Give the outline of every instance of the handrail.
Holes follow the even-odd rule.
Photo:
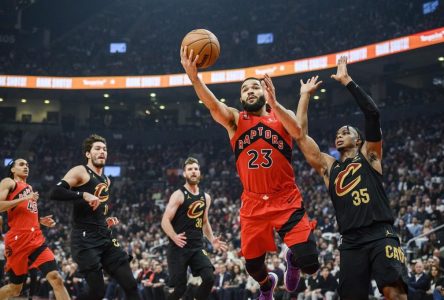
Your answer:
[[[149,253],[153,253],[153,251],[157,249],[165,246],[168,245],[168,241],[165,242],[156,246],[154,246],[150,248],[149,249]]]
[[[430,234],[435,232],[441,229],[442,228],[444,228],[444,224],[443,224],[435,228],[428,232],[415,237],[406,242],[405,247],[406,248],[408,248],[410,244],[411,243],[416,240],[429,235]]]

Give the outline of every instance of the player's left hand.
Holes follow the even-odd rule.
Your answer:
[[[266,73],[262,81],[261,82],[262,87],[264,92],[264,96],[267,103],[269,104],[271,108],[273,108],[278,104],[275,93],[275,88],[269,75],[267,74]]]
[[[107,223],[109,229],[110,228],[119,224],[120,222],[117,217],[109,217],[105,219]]]
[[[300,80],[301,87],[300,89],[300,93],[301,95],[305,93],[311,94],[314,93],[322,82],[322,81],[317,82],[319,76],[314,76],[310,78],[309,78],[305,84],[303,81],[304,80]]]
[[[212,244],[213,248],[217,251],[221,251],[226,252],[228,249],[227,243],[221,240],[220,241],[220,237],[215,237],[212,242]]]
[[[56,224],[56,223],[52,217],[52,215],[47,215],[49,216],[40,217],[40,224],[44,225],[42,226],[50,227],[50,228],[55,226]]]

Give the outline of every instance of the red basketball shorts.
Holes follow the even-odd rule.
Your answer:
[[[7,272],[12,271],[16,276],[25,275],[29,269],[36,268],[47,262],[55,260],[54,254],[49,248],[44,245],[45,239],[40,229],[33,231],[29,230],[17,231],[12,230],[7,233],[5,239],[5,252],[6,262],[5,271]]]
[[[289,247],[307,241],[311,231],[315,226],[315,222],[310,222],[302,204],[302,198],[298,189],[291,189],[268,195],[261,195],[245,191],[242,193],[242,205],[240,211],[241,235],[241,251],[243,256],[247,259],[251,259],[259,257],[268,252],[276,251],[276,246],[274,238],[276,231],[284,242]]]

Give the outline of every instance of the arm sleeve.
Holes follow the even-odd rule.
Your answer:
[[[75,200],[79,200],[83,199],[83,192],[77,191],[73,191],[71,190],[69,185],[66,181],[62,180],[51,190],[50,195],[50,199],[52,200],[65,201]]]
[[[347,84],[347,88],[353,96],[365,117],[365,137],[367,141],[374,142],[382,141],[382,137],[380,121],[380,113],[378,108],[372,98],[359,86],[353,81]]]

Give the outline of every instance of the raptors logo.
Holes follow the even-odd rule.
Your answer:
[[[205,207],[205,202],[201,200],[193,202],[188,208],[187,215],[190,219],[193,219],[198,218],[202,216],[204,212],[203,208]]]
[[[350,174],[352,176],[360,169],[362,165],[359,163],[352,163],[347,166],[347,168],[339,173],[335,181],[335,186],[336,194],[341,197],[347,194],[355,188],[361,181],[361,177],[360,175],[355,178],[348,183],[349,184],[344,185],[345,178]]]
[[[94,195],[99,198],[100,203],[101,202],[105,202],[107,201],[109,197],[108,190],[108,185],[105,183],[99,183],[95,188],[95,190]]]

